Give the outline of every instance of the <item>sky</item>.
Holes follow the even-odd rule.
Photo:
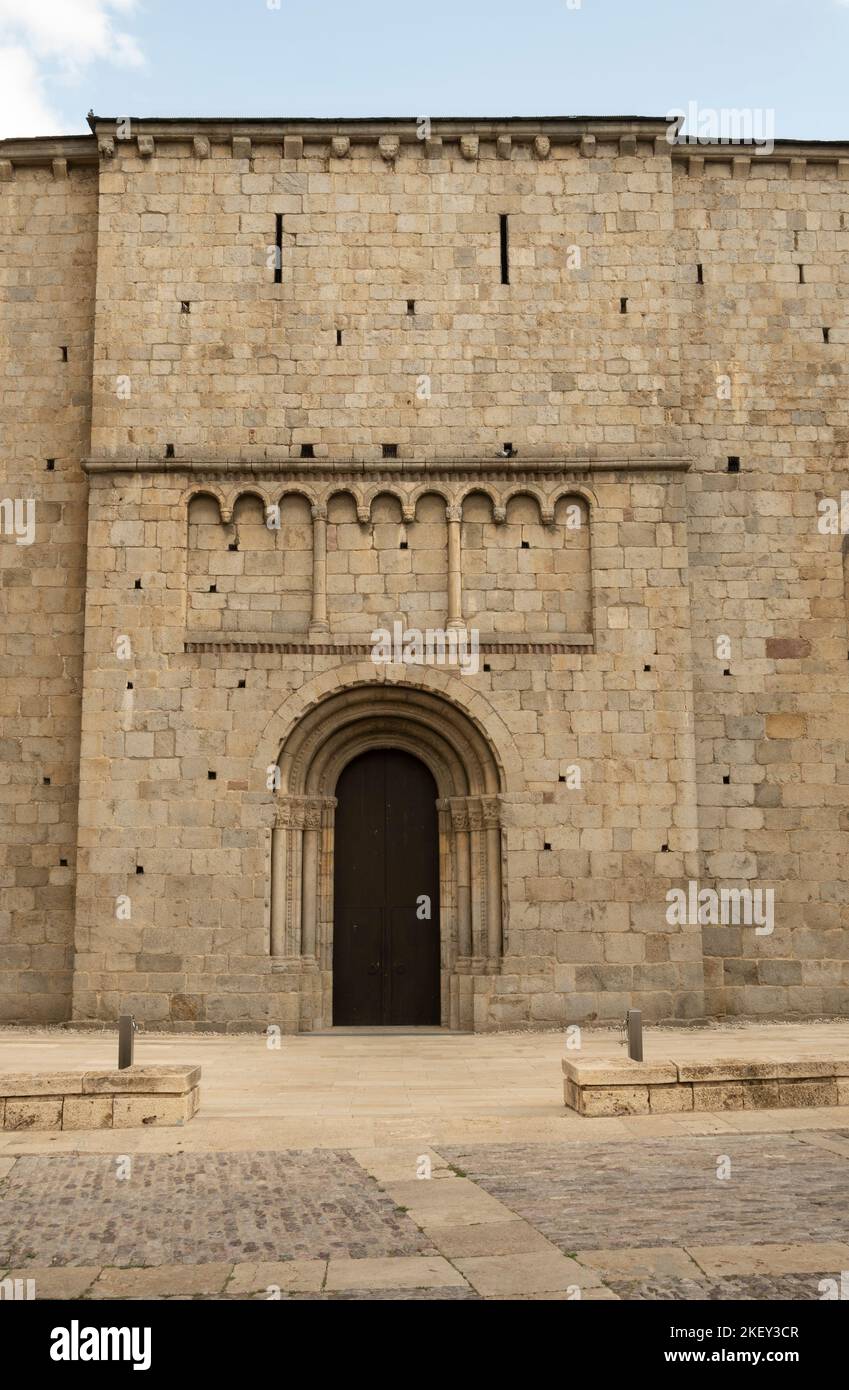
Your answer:
[[[777,138],[849,139],[847,59],[849,52],[849,0],[0,0],[0,137],[84,133],[87,110],[106,116],[375,116],[646,115],[662,117],[675,109],[771,111]]]

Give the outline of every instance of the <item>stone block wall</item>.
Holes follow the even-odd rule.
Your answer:
[[[89,448],[97,222],[97,169],[47,161],[8,170],[0,189],[0,501],[21,506],[20,521],[32,504],[33,543],[20,545],[5,515],[0,544],[0,1021],[48,1022],[68,1018],[71,999],[80,722],[85,594],[86,480],[80,465]]]
[[[844,1014],[849,1008],[849,881],[846,846],[849,771],[846,755],[849,714],[847,602],[844,584],[844,535],[822,533],[819,503],[845,490],[849,434],[846,301],[849,182],[846,161],[823,164],[787,157],[779,161],[732,159],[676,163],[674,198],[682,287],[682,346],[685,384],[683,442],[694,464],[688,479],[689,540],[692,583],[702,886],[732,882],[774,890],[775,931],[761,935],[735,924],[705,926],[706,1007],[712,1015]]]
[[[6,492],[32,486],[50,526],[29,549],[2,537],[4,695],[0,813],[10,827],[0,921],[0,1017],[48,1018],[68,1015],[83,591],[87,605],[73,1009],[81,1021],[132,1011],[149,1023],[188,1027],[312,1026],[328,1020],[327,939],[313,963],[275,958],[271,847],[281,811],[267,774],[300,721],[338,693],[390,687],[445,703],[491,751],[501,861],[471,857],[484,903],[500,876],[503,936],[497,961],[463,957],[449,934],[442,949],[447,991],[479,1028],[617,1019],[633,1004],[653,1019],[841,1013],[849,1006],[846,841],[847,572],[843,534],[819,526],[822,499],[840,499],[847,444],[844,317],[849,147],[777,147],[771,156],[669,147],[663,121],[447,123],[423,141],[405,124],[137,122],[128,141],[101,120],[89,142],[4,142],[0,148],[0,216],[15,245],[3,318]],[[397,619],[420,629],[465,623],[481,635],[481,669],[375,667],[369,633]],[[697,886],[774,889],[775,928],[668,920],[666,890]],[[83,528],[85,452],[90,452],[87,577]],[[326,848],[333,820],[324,797],[319,840]],[[501,270],[505,216],[510,274]]]

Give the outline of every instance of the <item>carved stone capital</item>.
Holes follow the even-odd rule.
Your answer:
[[[506,516],[507,514],[505,506],[493,506],[493,520],[495,524],[502,524],[506,522]]]
[[[318,797],[284,796],[277,800],[275,824],[276,828],[310,830],[320,830],[327,816],[331,814],[337,803],[335,798]]]
[[[324,504],[313,504],[311,507],[311,516],[314,521],[327,521],[327,506]]]
[[[449,523],[458,523],[462,521],[462,508],[457,505],[446,505],[446,518]]]

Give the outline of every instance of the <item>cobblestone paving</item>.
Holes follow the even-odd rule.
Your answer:
[[[821,1274],[769,1276],[762,1275],[726,1277],[702,1281],[683,1279],[654,1279],[643,1282],[626,1281],[608,1278],[605,1282],[622,1300],[657,1301],[780,1301],[821,1300],[822,1294],[818,1288],[819,1280],[827,1278],[834,1279],[834,1271]]]
[[[321,1151],[245,1154],[135,1156],[130,1179],[118,1180],[114,1156],[20,1157],[4,1184],[0,1228],[0,1266],[117,1266],[185,1264],[347,1256],[354,1258],[435,1253],[424,1237],[347,1152]]]
[[[440,1146],[441,1156],[539,1230],[565,1253],[594,1249],[700,1245],[846,1241],[849,1230],[846,1201],[849,1188],[849,1165],[846,1159],[786,1135],[721,1135],[688,1139],[639,1140],[632,1143],[564,1145],[492,1145],[455,1148]],[[731,1159],[730,1178],[717,1179],[717,1164],[723,1155]]]

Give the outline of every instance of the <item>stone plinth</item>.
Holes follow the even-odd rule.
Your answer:
[[[155,1066],[147,1065],[117,1070],[0,1074],[0,1130],[81,1130],[186,1124],[199,1108],[201,1070],[199,1066]]]
[[[808,1059],[784,1060],[776,1058],[756,1061],[727,1058],[712,1064],[667,1061],[636,1062],[629,1059],[580,1061],[562,1060],[565,1105],[588,1117],[675,1112],[814,1107],[849,1104],[849,1059]]]

